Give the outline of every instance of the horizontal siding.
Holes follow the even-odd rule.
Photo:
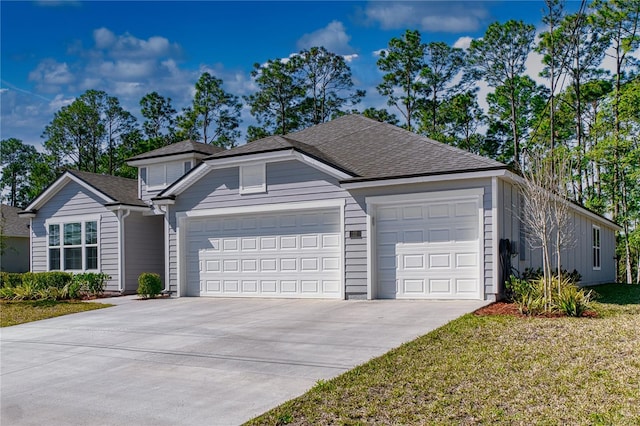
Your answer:
[[[75,182],[69,182],[49,200],[45,204],[38,212],[36,217],[32,219],[32,271],[37,272],[47,271],[47,231],[45,225],[46,219],[62,219],[72,216],[82,216],[101,215],[99,227],[100,231],[99,242],[100,270],[111,277],[107,284],[107,290],[118,290],[118,230],[117,219],[114,213],[107,210],[103,205],[104,201]]]
[[[575,269],[582,275],[582,285],[611,282],[615,280],[615,233],[614,229],[583,214],[573,208],[568,221],[568,226],[573,237],[571,242],[561,251],[561,268],[571,271]],[[523,214],[520,210],[520,199],[522,195],[518,187],[508,182],[502,182],[500,194],[502,198],[501,213],[503,218],[500,228],[500,238],[506,238],[517,243],[520,250],[520,218]],[[514,266],[521,272],[528,268],[542,268],[542,251],[539,246],[534,235],[525,235],[525,260],[519,260],[520,256],[512,260]],[[594,225],[599,226],[601,230],[601,270],[594,270],[592,263],[592,229]],[[553,268],[557,267],[558,262],[555,251],[552,255]]]
[[[177,291],[177,250],[175,213],[180,212],[232,207],[260,206],[271,204],[338,199],[347,199],[347,206],[352,202],[349,193],[339,187],[337,180],[311,167],[296,161],[287,161],[267,164],[267,193],[240,195],[239,190],[239,168],[235,167],[213,171],[199,180],[177,197],[175,205],[171,206],[169,243],[170,257],[169,273],[171,290]],[[351,285],[350,247],[353,241],[360,246],[364,240],[350,240],[346,235],[345,242],[346,259],[345,272],[346,294],[366,292],[366,283],[357,283],[355,287]],[[364,230],[364,226],[358,226],[358,222],[365,223],[365,213],[360,211],[361,219],[354,219],[359,214],[345,207],[345,230]]]

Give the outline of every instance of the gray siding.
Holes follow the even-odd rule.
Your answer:
[[[47,271],[47,231],[45,225],[46,219],[60,219],[71,216],[83,216],[100,215],[99,231],[99,264],[101,271],[107,274],[111,277],[107,284],[107,290],[118,291],[118,225],[116,215],[105,208],[101,199],[74,182],[69,182],[39,210],[36,217],[32,219],[32,271],[36,272]]]
[[[270,204],[337,199],[347,199],[347,205],[354,202],[348,192],[340,188],[337,180],[311,167],[296,161],[288,161],[267,164],[267,193],[240,195],[239,190],[239,167],[234,167],[213,171],[199,180],[177,197],[175,205],[171,206],[170,215],[169,248],[169,259],[170,289],[177,292],[177,266],[176,213],[181,212],[220,208],[248,206],[259,206]],[[345,267],[347,296],[366,293],[366,279],[362,282],[350,279],[354,273],[360,276],[363,269],[366,278],[366,265],[354,265],[348,256]],[[347,207],[345,212],[346,228],[351,229],[355,222],[353,217],[359,215]],[[351,240],[347,238],[345,244],[347,253],[352,252],[351,244],[362,246],[365,240]],[[361,223],[365,223],[364,212],[359,212]]]
[[[605,222],[598,221],[582,213],[578,209],[573,209],[569,223],[573,233],[573,242],[561,251],[561,267],[570,271],[576,269],[582,276],[581,284],[586,285],[603,283],[615,281],[615,262],[613,258],[615,254],[615,230]],[[542,267],[542,251],[538,248],[531,248],[536,245],[533,237],[524,233],[525,243],[519,244],[523,234],[520,231],[520,219],[521,215],[520,200],[522,196],[517,186],[505,181],[500,181],[500,193],[503,201],[500,206],[503,217],[500,228],[500,238],[507,238],[516,242],[521,251],[524,247],[524,259],[519,255],[512,259],[512,265],[522,273],[528,267],[534,268]],[[594,270],[592,262],[592,229],[594,225],[601,228],[601,270]],[[557,267],[557,260],[554,255],[553,266]]]
[[[163,282],[165,281],[164,258],[164,216],[144,216],[138,212],[132,212],[124,221],[124,240],[125,238],[124,256],[125,260],[124,265],[125,274],[124,281],[124,288],[126,293],[136,293],[138,285],[138,278],[141,273],[147,272],[156,273],[160,275]]]
[[[347,258],[359,263],[357,267],[352,268],[351,275],[347,275],[348,279],[359,284],[358,289],[366,293],[366,280],[367,276],[366,261],[367,254],[366,249],[366,219],[366,197],[452,190],[475,188],[481,188],[484,192],[483,202],[484,218],[484,242],[483,246],[484,258],[484,282],[485,298],[492,300],[496,292],[493,280],[493,250],[491,184],[491,178],[471,180],[457,180],[442,182],[437,182],[373,188],[368,189],[352,190],[355,204],[359,207],[351,207],[348,201],[347,206],[347,212],[352,211],[350,223],[351,229],[347,224],[347,230],[363,229],[363,239],[347,248]]]

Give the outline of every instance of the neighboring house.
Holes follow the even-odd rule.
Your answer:
[[[136,199],[125,203],[99,189],[109,200],[92,190],[100,185],[83,185],[73,179],[89,182],[87,175],[69,171],[26,209],[32,217],[34,271],[60,266],[46,262],[47,239],[59,229],[49,225],[70,222],[58,216],[78,214],[78,207],[63,189],[70,185],[75,198],[92,196],[103,221],[109,212],[120,236],[108,253],[120,253],[124,282],[113,281],[112,286],[129,291],[134,275],[128,269],[163,250],[164,286],[179,296],[361,298],[414,298],[495,300],[501,296],[509,259],[517,270],[540,266],[540,254],[530,249],[519,221],[520,195],[517,176],[504,164],[445,145],[394,126],[351,114],[289,135],[269,137],[227,150],[190,142],[176,144],[132,158],[128,163],[139,168]],[[571,205],[577,245],[564,253],[562,268],[581,272],[584,284],[615,281],[614,251],[616,224],[581,207]],[[134,250],[128,246],[128,231],[140,226],[136,242],[163,240]],[[107,235],[98,232],[98,243],[103,254]],[[133,214],[139,225],[129,225]],[[196,150],[200,146],[210,149],[206,153]],[[108,265],[98,262],[101,271]],[[142,228],[149,221],[156,225]]]
[[[29,271],[29,220],[18,216],[19,208],[6,205],[0,203],[0,271],[9,272],[25,272]]]

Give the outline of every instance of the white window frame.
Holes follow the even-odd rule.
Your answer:
[[[593,224],[592,229],[592,236],[591,234],[592,242],[592,264],[593,270],[601,270],[601,228]]]
[[[45,221],[46,235],[46,253],[47,271],[91,272],[99,272],[101,267],[100,244],[100,215],[96,216],[84,216],[68,217],[57,219],[52,219]],[[64,226],[73,223],[81,223],[81,244],[77,245],[64,245]],[[64,253],[64,249],[81,248],[82,269],[69,269],[65,268]],[[97,244],[86,244],[86,224],[90,222],[96,222]],[[96,268],[91,269],[87,268],[87,262],[86,249],[90,247],[96,247],[97,255],[97,263]],[[58,249],[60,262],[59,269],[51,269],[50,249]],[[50,226],[59,226],[59,238],[58,245],[50,245]]]
[[[239,166],[239,194],[248,194],[265,193],[267,192],[266,177],[266,163],[256,163],[243,165]],[[259,185],[246,186],[244,183],[245,174],[249,174],[249,170],[254,169],[251,171],[255,172],[260,167],[259,173],[261,173],[261,184]]]
[[[147,189],[151,191],[156,190],[161,190],[167,187],[180,178],[186,174],[187,166],[187,162],[188,164],[189,171],[192,167],[192,163],[191,159],[186,161],[173,161],[157,164],[151,164],[146,166],[146,179]],[[150,185],[150,177],[152,173],[151,170],[154,169],[158,170],[162,168],[163,178],[163,183],[155,185]],[[176,166],[179,164],[180,171],[180,176],[176,179],[169,181],[167,174],[167,166],[172,165]]]

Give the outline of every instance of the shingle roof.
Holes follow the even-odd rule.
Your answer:
[[[75,176],[102,193],[115,200],[117,204],[123,204],[135,206],[147,206],[143,201],[138,198],[138,183],[136,179],[132,179],[108,175],[104,175],[73,170],[70,170],[69,173]]]
[[[217,146],[198,142],[191,140],[187,140],[180,142],[165,146],[152,151],[146,152],[130,158],[126,161],[131,161],[169,156],[190,153],[197,153],[205,155],[211,155],[225,150],[224,148]]]
[[[29,237],[29,231],[28,226],[30,222],[28,218],[21,218],[17,213],[22,209],[8,205],[0,204],[0,234],[7,237]]]
[[[408,176],[453,173],[467,171],[506,168],[505,164],[438,142],[386,123],[382,123],[356,114],[352,114],[284,136],[272,136],[212,155],[211,159],[292,148],[306,153],[347,172],[354,176],[353,180],[381,179]]]

